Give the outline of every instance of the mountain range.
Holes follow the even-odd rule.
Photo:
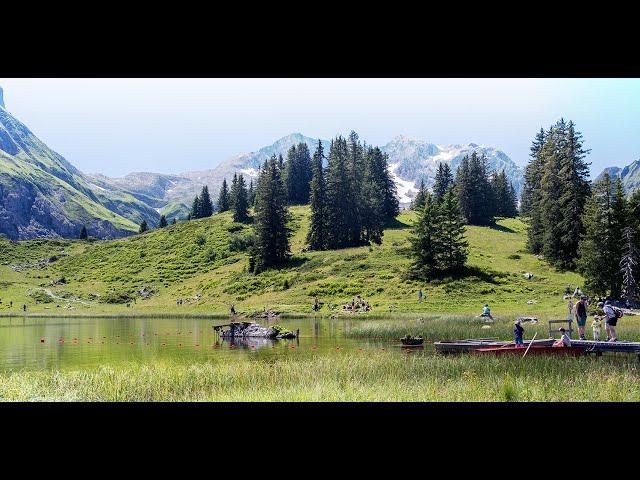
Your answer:
[[[224,178],[230,181],[235,171],[255,180],[260,165],[273,154],[286,156],[287,149],[299,143],[306,143],[312,153],[315,149],[319,140],[296,133],[290,134],[259,150],[234,156],[220,163],[214,169],[170,174],[143,172],[131,173],[121,178],[113,178],[97,173],[87,174],[80,171],[36,137],[29,129],[6,109],[0,86],[0,233],[11,239],[28,239],[46,237],[76,238],[83,224],[87,227],[89,235],[100,238],[113,238],[129,235],[137,231],[142,220],[155,227],[162,213],[170,220],[175,217],[181,219],[187,217],[193,197],[199,193],[203,185],[208,185],[214,201]],[[504,170],[519,194],[523,181],[523,170],[503,152],[493,147],[475,144],[437,145],[418,139],[405,136],[397,136],[381,148],[389,157],[390,170],[397,185],[401,205],[409,205],[421,180],[431,188],[439,162],[448,163],[454,172],[464,156],[475,152],[486,155],[490,169],[498,171]],[[323,148],[328,153],[330,142],[322,139]]]
[[[607,172],[613,180],[621,177],[624,188],[627,193],[630,193],[640,188],[640,159],[639,159],[624,167],[611,167],[605,168],[601,174],[595,179],[597,180],[601,179]]]

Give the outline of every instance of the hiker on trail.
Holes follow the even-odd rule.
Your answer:
[[[236,315],[236,311],[234,305],[231,305],[230,310],[231,315],[235,316]]]
[[[418,294],[418,299],[419,303],[421,303],[423,299],[423,294],[422,289],[419,289]]]
[[[524,331],[524,329],[521,324],[521,320],[517,319],[514,323],[514,330],[513,328],[515,346],[518,347],[524,347],[523,337]]]
[[[23,304],[23,312],[26,312],[27,308],[26,304]]]
[[[314,301],[313,310],[316,311],[320,310],[321,306],[319,302],[317,297],[315,297]]]
[[[610,300],[607,300],[604,304],[603,310],[606,317],[605,322],[605,326],[607,333],[607,342],[617,342],[617,335],[615,330],[617,323],[617,319],[622,316],[622,311],[613,307]]]
[[[573,318],[574,306],[572,298],[570,298],[569,297],[567,306],[568,308],[568,313],[567,320],[569,321],[573,321]]]
[[[592,320],[593,339],[596,341],[600,341],[601,325],[601,320],[600,316],[596,315],[595,314],[593,322]]]
[[[483,312],[481,316],[490,318],[492,321],[494,320],[490,312],[490,308],[489,308],[488,304],[485,304],[483,308]]]
[[[555,347],[571,347],[571,340],[566,332],[567,331],[563,328],[558,329],[562,335],[560,339],[555,342],[552,346]]]
[[[576,321],[578,326],[579,336],[580,340],[585,340],[585,329],[587,314],[586,304],[587,298],[584,294],[576,304],[575,307]]]

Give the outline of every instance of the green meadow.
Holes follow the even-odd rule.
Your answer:
[[[124,239],[103,241],[57,240],[39,240],[19,242],[0,241],[0,315],[21,313],[22,304],[27,306],[27,314],[56,315],[226,315],[233,304],[238,312],[272,309],[290,315],[310,314],[314,296],[323,302],[322,316],[341,315],[340,306],[360,293],[374,307],[370,314],[355,314],[359,318],[418,316],[431,313],[479,314],[483,304],[489,303],[496,318],[511,319],[520,315],[535,315],[541,318],[564,317],[567,311],[561,296],[566,286],[582,285],[583,279],[577,273],[556,271],[543,261],[524,251],[526,226],[520,219],[502,219],[493,227],[468,227],[469,257],[467,270],[455,276],[426,282],[407,280],[404,275],[410,260],[408,253],[410,228],[415,218],[414,212],[403,212],[385,232],[382,245],[323,252],[306,252],[304,243],[309,221],[309,207],[292,207],[292,259],[287,267],[254,275],[247,272],[248,260],[247,248],[252,226],[232,222],[230,213],[182,223]],[[417,303],[417,291],[421,288],[426,296],[422,303]],[[530,281],[523,276],[528,271],[534,275]],[[176,305],[176,299],[183,299],[183,305]]]

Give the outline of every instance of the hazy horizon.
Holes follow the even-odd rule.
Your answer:
[[[169,173],[209,169],[234,155],[257,150],[288,134],[299,132],[310,137],[328,139],[355,129],[366,143],[382,146],[399,134],[414,137],[439,145],[473,143],[491,146],[503,151],[522,167],[527,164],[531,140],[540,128],[547,128],[561,117],[573,120],[584,136],[585,147],[593,150],[588,157],[594,178],[606,167],[627,165],[640,157],[640,148],[635,142],[640,119],[640,81],[636,79],[0,79],[6,108],[48,145],[84,172],[119,176],[138,171]]]

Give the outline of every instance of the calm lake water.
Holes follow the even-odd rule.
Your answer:
[[[223,320],[195,319],[71,318],[42,318],[15,317],[0,319],[0,369],[4,371],[21,370],[90,368],[123,362],[136,362],[152,364],[160,359],[181,362],[236,361],[241,357],[258,358],[264,356],[290,355],[292,351],[312,350],[318,352],[335,353],[337,346],[341,349],[373,349],[388,348],[403,354],[402,348],[392,347],[389,341],[381,341],[344,338],[344,332],[358,320],[302,319],[277,320],[277,322],[293,331],[300,329],[300,338],[292,340],[271,340],[254,338],[243,341],[236,339],[233,346],[229,340],[220,338],[212,329],[213,325],[227,323]]]

